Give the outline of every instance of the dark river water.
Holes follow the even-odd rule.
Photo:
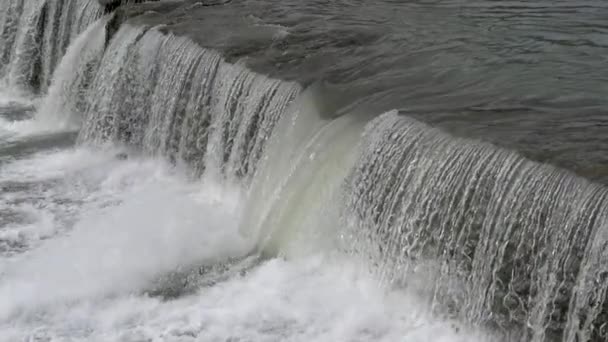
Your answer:
[[[237,1],[226,6],[191,8],[186,11],[160,15],[157,20],[165,23],[167,17],[180,18],[168,30],[189,35],[206,45],[217,47],[235,58],[245,56],[248,64],[257,70],[306,83],[320,83],[324,85],[321,92],[335,106],[349,105],[376,113],[395,108],[406,114],[441,126],[462,136],[479,138],[520,151],[531,158],[556,164],[602,182],[608,181],[607,109],[608,105],[608,3],[600,0],[516,1],[352,1]]]

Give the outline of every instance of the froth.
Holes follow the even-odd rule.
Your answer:
[[[59,304],[87,298],[93,298],[139,291],[158,275],[180,267],[203,262],[208,259],[220,259],[242,253],[246,245],[236,232],[238,216],[238,199],[225,195],[221,204],[210,189],[200,192],[196,185],[166,175],[163,171],[143,172],[141,163],[124,163],[109,173],[100,181],[101,188],[125,191],[114,199],[120,204],[102,208],[94,208],[81,214],[81,219],[70,233],[47,242],[7,269],[4,279],[0,280],[0,296],[8,299],[0,305],[0,317],[7,318],[16,313],[41,310],[47,305]]]

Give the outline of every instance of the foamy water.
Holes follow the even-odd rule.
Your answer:
[[[67,341],[215,341],[237,340],[258,341],[471,341],[474,336],[457,332],[452,323],[431,318],[424,304],[413,293],[385,290],[357,262],[331,252],[306,256],[295,259],[271,258],[246,271],[230,274],[211,286],[202,286],[192,293],[173,300],[165,300],[144,294],[157,278],[177,270],[199,265],[210,264],[249,253],[252,243],[239,235],[238,228],[243,195],[229,186],[208,181],[191,181],[177,170],[158,160],[133,156],[125,160],[116,157],[119,149],[99,151],[82,148],[72,148],[38,153],[4,165],[0,173],[0,183],[11,180],[48,184],[40,191],[29,189],[3,196],[5,207],[15,206],[31,215],[28,223],[2,228],[3,239],[12,234],[30,244],[27,251],[2,258],[0,266],[0,341],[32,340]],[[17,205],[6,196],[23,196]],[[53,200],[60,194],[64,201]],[[72,223],[61,219],[70,216]]]
[[[101,341],[226,341],[231,340],[266,341],[473,341],[473,336],[460,335],[447,323],[434,322],[418,310],[421,304],[404,294],[385,292],[368,278],[362,275],[351,265],[328,263],[326,259],[313,257],[298,261],[270,260],[245,275],[232,278],[211,288],[203,289],[193,295],[166,302],[153,298],[133,295],[85,301],[64,305],[56,305],[51,309],[37,314],[36,318],[23,314],[15,327],[6,327],[4,336],[7,340],[33,336],[50,338],[57,341],[74,340]]]
[[[193,180],[184,172],[160,159],[141,156],[114,145],[102,148],[41,146],[37,152],[4,156],[0,169],[0,214],[4,216],[0,223],[0,341],[362,341],[482,341],[482,335],[462,329],[457,323],[439,319],[430,314],[427,302],[416,292],[403,289],[387,289],[372,276],[364,263],[338,252],[336,248],[300,248],[303,252],[289,258],[256,256],[254,234],[241,235],[248,222],[240,222],[247,194],[237,186],[207,178]],[[63,132],[43,123],[36,117],[18,121],[0,115],[0,148],[13,145],[18,150],[30,140]],[[180,274],[194,274],[199,281],[175,298],[156,297],[154,289],[181,286]],[[0,107],[34,106],[38,101],[0,90]],[[228,260],[243,260],[211,272],[196,274],[204,267],[223,264]]]

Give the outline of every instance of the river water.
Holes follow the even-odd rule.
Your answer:
[[[375,1],[284,1],[277,3],[248,0],[210,5],[187,1],[156,7],[117,27],[96,1],[0,0],[0,259],[0,341],[602,341],[606,336],[608,276],[608,115],[608,25],[608,6],[601,1]]]
[[[0,341],[278,341],[395,340],[418,341],[471,341],[473,334],[459,332],[458,323],[432,317],[425,302],[415,292],[401,290],[387,291],[355,260],[334,253],[318,252],[295,259],[244,257],[253,244],[239,235],[238,226],[244,194],[237,189],[211,181],[194,181],[162,159],[139,156],[116,158],[125,150],[112,146],[100,150],[73,146],[75,135],[71,132],[43,132],[31,120],[32,103],[8,93],[3,105],[0,184],[2,192],[0,243],[1,259]],[[236,257],[230,265],[207,271],[190,284],[185,277],[173,274],[208,263],[213,264]],[[173,300],[172,291],[180,294]],[[190,289],[182,295],[184,285]]]

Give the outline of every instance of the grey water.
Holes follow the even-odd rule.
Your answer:
[[[106,6],[95,1],[1,0],[0,10],[0,340],[165,341],[376,341],[605,341],[608,324],[607,98],[608,5],[601,1],[353,1],[168,1]]]
[[[603,1],[379,1],[369,2],[352,1],[282,1],[280,5],[259,1],[238,2],[232,6],[202,7],[189,10],[187,15],[174,11],[180,22],[167,28],[178,33],[190,34],[204,45],[224,50],[235,58],[246,55],[248,65],[264,73],[308,83],[324,81],[328,87],[327,96],[342,105],[364,106],[377,113],[396,108],[406,114],[443,127],[458,134],[481,138],[519,151],[533,158],[575,170],[587,177],[605,182],[606,144],[604,136],[607,85],[606,54],[608,46],[605,20],[608,9]],[[225,30],[223,24],[235,16],[240,19],[230,21],[230,30]]]

